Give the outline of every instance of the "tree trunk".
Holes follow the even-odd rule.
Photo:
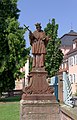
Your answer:
[[[2,92],[0,92],[0,99],[2,95]]]

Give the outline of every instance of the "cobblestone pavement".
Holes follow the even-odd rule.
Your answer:
[[[64,104],[61,104],[60,107],[61,110],[66,114],[75,120],[77,120],[77,106],[73,107],[73,108]]]

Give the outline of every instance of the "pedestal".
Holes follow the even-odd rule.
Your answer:
[[[30,81],[29,86],[24,88],[23,91],[22,100],[20,102],[20,120],[60,120],[59,111],[59,105],[57,101],[56,102],[56,98],[53,94],[54,90],[53,91],[53,87],[50,87],[46,80],[47,76],[47,70],[46,72],[44,68],[34,68],[30,74],[30,79],[31,77]]]
[[[30,71],[30,76],[31,78],[28,86],[23,89],[23,93],[22,98],[24,100],[28,100],[29,98],[29,100],[33,99],[34,98],[35,101],[36,99],[35,97],[32,98],[32,96],[36,96],[38,97],[36,98],[39,99],[38,96],[41,97],[40,96],[41,94],[45,95],[46,93],[46,95],[49,94],[50,94],[50,97],[52,95],[54,91],[53,87],[50,87],[46,80],[47,76],[47,70],[46,72],[43,68],[41,69],[33,69],[31,73]],[[31,96],[31,99],[30,97]],[[51,100],[51,97],[50,98]]]
[[[20,103],[20,120],[60,120],[60,115],[59,104],[55,101],[57,100],[21,100]]]

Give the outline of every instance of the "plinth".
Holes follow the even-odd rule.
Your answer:
[[[20,115],[21,119],[22,120],[60,120],[60,116],[59,107],[58,103],[54,100],[21,100],[20,106],[21,104],[20,108],[21,112],[21,117]]]
[[[34,68],[30,74],[31,80],[30,78],[29,86],[24,88],[23,91],[22,100],[20,102],[20,120],[60,120],[59,111],[59,105],[57,101],[56,100],[55,96],[53,94],[54,90],[53,87],[50,87],[46,80],[47,76],[47,70],[46,72],[44,68]]]

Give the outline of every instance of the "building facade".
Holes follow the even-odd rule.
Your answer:
[[[61,65],[59,69],[58,76],[59,87],[58,92],[59,90],[58,96],[59,94],[59,100],[62,101],[63,101],[63,73],[65,72],[67,74],[68,78],[72,84],[71,83],[72,89],[72,94],[75,94],[77,90],[77,84],[76,86],[77,76],[77,68],[76,61],[77,57],[76,59],[77,49],[77,33],[72,30],[68,33],[66,34],[65,34],[60,38],[61,40],[61,44],[60,48],[62,51],[64,55],[64,57]]]
[[[73,45],[71,51],[70,49],[70,53],[69,51],[67,55],[68,55],[68,59],[69,73],[69,79],[71,83],[72,87],[72,92],[74,95],[77,91],[77,38],[73,40]]]

